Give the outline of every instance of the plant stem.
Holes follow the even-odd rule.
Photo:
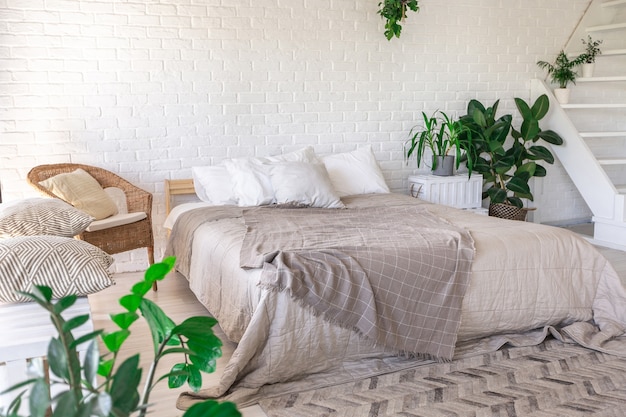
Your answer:
[[[69,383],[70,388],[76,396],[77,403],[83,398],[80,376],[80,362],[78,371],[75,366],[76,365],[77,353],[75,349],[70,349],[69,347],[72,342],[74,342],[72,335],[63,331],[63,323],[65,322],[61,315],[54,312],[53,308],[53,304],[49,303],[48,310],[50,312],[51,318],[58,333],[67,358]],[[78,381],[76,378],[76,373],[78,373]]]
[[[171,336],[162,341],[149,369],[148,375],[144,387],[144,391],[140,402],[140,406],[143,406],[147,405],[150,397],[150,393],[153,387],[153,382],[158,364],[161,357],[162,353],[171,337]],[[147,407],[142,407],[142,408],[138,417],[145,417],[147,411]]]

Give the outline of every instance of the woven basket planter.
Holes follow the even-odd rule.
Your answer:
[[[489,205],[489,216],[497,217],[511,220],[526,221],[527,214],[530,209],[526,208],[519,208],[512,205],[499,203],[493,203]]]

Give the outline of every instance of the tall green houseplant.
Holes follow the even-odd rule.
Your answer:
[[[516,106],[523,119],[519,129],[512,126],[513,115],[509,114],[496,118],[499,100],[490,107],[486,107],[477,100],[470,100],[467,109],[467,114],[461,117],[461,122],[471,131],[473,150],[475,157],[473,170],[483,175],[484,187],[483,198],[489,198],[491,204],[505,203],[519,208],[523,207],[523,199],[534,200],[529,184],[530,178],[546,176],[547,171],[539,162],[554,163],[554,157],[550,150],[541,144],[541,140],[557,147],[563,143],[563,139],[553,130],[542,130],[539,125],[540,120],[544,118],[549,109],[549,98],[543,94],[531,106],[520,98],[515,98]]]
[[[192,390],[197,391],[202,385],[201,372],[214,372],[217,358],[221,356],[221,342],[211,329],[217,322],[214,318],[206,316],[191,317],[177,325],[152,301],[145,297],[155,281],[162,280],[173,268],[176,259],[171,257],[149,267],[143,280],[135,284],[128,295],[122,297],[118,302],[126,311],[109,316],[120,330],[109,333],[96,331],[75,339],[71,332],[89,320],[89,315],[78,316],[67,320],[61,314],[76,302],[76,296],[67,296],[56,300],[52,300],[52,288],[37,285],[31,292],[22,293],[47,310],[58,333],[49,343],[47,358],[51,375],[49,380],[43,374],[12,387],[6,392],[31,387],[28,405],[30,417],[113,417],[146,416],[150,405],[150,394],[156,383],[166,379],[170,388],[177,388],[187,383]],[[148,323],[152,336],[154,357],[147,375],[143,391],[139,392],[142,370],[139,366],[139,354],[132,355],[120,363],[120,349],[130,334],[130,326],[139,319],[140,313]],[[242,417],[234,403],[209,400],[194,405],[184,412],[183,417]],[[159,362],[165,355],[182,355],[183,361],[173,366],[168,374],[158,377],[155,372]],[[14,399],[5,414],[0,410],[1,417],[18,417],[24,391]],[[83,343],[89,343],[84,359],[81,364],[76,347]],[[50,385],[62,386],[60,394],[50,399]],[[100,354],[97,341],[100,336],[107,352]]]

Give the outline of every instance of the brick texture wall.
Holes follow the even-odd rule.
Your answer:
[[[0,177],[5,201],[34,195],[24,180],[29,169],[36,164],[74,161],[106,167],[153,193],[158,259],[165,242],[163,179],[190,177],[191,166],[215,163],[226,157],[276,154],[312,144],[319,154],[351,150],[364,143],[372,143],[389,185],[396,191],[405,191],[407,175],[415,169],[415,161],[405,165],[402,144],[423,111],[443,110],[453,115],[462,114],[469,99],[476,98],[487,103],[501,98],[501,111],[514,112],[513,97],[529,98],[529,79],[543,75],[534,63],[553,56],[561,49],[590,1],[586,0],[531,0],[522,2],[501,0],[470,0],[422,1],[420,14],[410,13],[401,38],[388,42],[383,35],[383,22],[377,14],[376,0],[0,0]],[[543,193],[558,193],[559,209],[550,220],[587,217],[591,215],[562,169],[557,164],[540,186]],[[145,268],[145,252],[117,255],[117,270]]]

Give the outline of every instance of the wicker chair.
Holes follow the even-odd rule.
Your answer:
[[[147,247],[149,264],[154,264],[154,243],[151,216],[153,194],[139,188],[115,174],[104,169],[82,164],[62,163],[36,166],[28,173],[27,178],[29,184],[45,195],[50,197],[59,198],[40,185],[40,182],[59,174],[72,172],[80,168],[87,172],[98,181],[103,188],[116,187],[124,191],[126,198],[129,213],[140,212],[146,212],[147,218],[136,222],[91,232],[85,231],[76,237],[81,240],[88,242],[110,254],[114,254],[140,248]],[[153,285],[153,290],[157,290],[156,281]]]

